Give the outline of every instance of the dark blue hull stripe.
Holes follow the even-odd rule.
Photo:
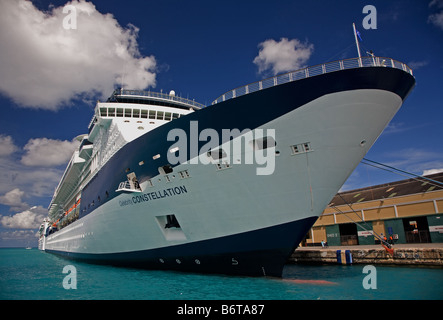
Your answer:
[[[409,74],[398,69],[375,67],[368,67],[334,72],[284,84],[259,91],[233,99],[208,107],[175,120],[155,129],[127,144],[109,160],[83,190],[80,211],[80,218],[90,213],[95,209],[118,195],[115,191],[119,183],[127,180],[127,169],[135,172],[140,183],[146,180],[158,175],[158,167],[168,164],[167,159],[168,149],[175,142],[167,141],[168,132],[172,129],[177,128],[184,130],[189,138],[190,134],[190,121],[198,121],[198,127],[200,131],[206,128],[215,129],[222,138],[222,129],[254,129],[274,119],[292,111],[326,94],[350,90],[365,89],[378,89],[390,91],[405,99],[415,84],[415,79]],[[200,141],[198,150],[208,142]],[[160,159],[155,160],[151,157],[160,153]],[[189,153],[188,159],[197,156]],[[137,165],[141,161],[145,161],[143,166]]]
[[[261,229],[228,236],[190,243],[148,250],[118,253],[100,254],[75,253],[52,250],[46,250],[48,252],[62,256],[66,258],[101,264],[149,269],[172,270],[205,273],[215,273],[254,276],[270,276],[281,277],[284,265],[295,248],[315,222],[318,217],[310,217],[301,220]]]

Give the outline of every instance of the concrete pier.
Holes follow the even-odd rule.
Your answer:
[[[443,267],[443,243],[427,243],[425,244],[399,244],[392,247],[393,251],[393,255],[389,253],[380,245],[335,246],[327,247],[300,247],[296,249],[289,259],[288,263],[320,263],[345,264],[350,259],[345,259],[344,253],[352,255],[352,264],[374,264],[397,265],[409,265],[438,266]]]

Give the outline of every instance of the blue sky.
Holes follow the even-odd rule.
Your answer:
[[[357,56],[352,29],[353,21],[362,35],[361,52],[372,50],[379,56],[390,57],[408,64],[414,71],[417,85],[391,123],[366,157],[420,175],[426,170],[443,169],[443,0],[309,1],[207,1],[181,1],[177,0],[145,1],[95,0],[91,2],[78,1],[16,0],[0,0],[0,105],[2,112],[0,119],[0,246],[36,245],[35,233],[76,143],[72,138],[86,132],[97,99],[105,99],[122,81],[128,87],[167,92],[173,89],[179,95],[207,104],[228,90],[292,69]],[[360,165],[344,185],[345,190],[398,180],[403,177]],[[362,24],[364,17],[363,8],[369,4],[376,8],[377,29],[365,29]],[[66,4],[74,5],[77,15],[77,29],[65,30],[62,22],[72,11],[62,12]],[[268,64],[259,64],[260,51],[268,60]]]

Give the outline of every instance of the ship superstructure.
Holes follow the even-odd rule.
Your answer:
[[[84,188],[106,162],[122,147],[127,143],[144,134],[166,123],[204,107],[205,106],[194,101],[176,96],[174,90],[168,94],[139,90],[116,89],[106,102],[97,102],[94,114],[88,126],[88,134],[81,135],[75,138],[80,142],[79,149],[74,152],[56,189],[49,207],[49,220],[44,222],[53,222],[44,229],[51,233],[63,228],[79,218],[80,212],[81,193]]]

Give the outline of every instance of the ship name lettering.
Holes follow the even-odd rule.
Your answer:
[[[120,206],[124,206],[130,204],[136,204],[164,198],[182,194],[188,192],[185,186],[177,186],[179,187],[174,187],[161,190],[153,192],[149,192],[138,195],[133,196],[131,199],[125,200],[119,202]]]

